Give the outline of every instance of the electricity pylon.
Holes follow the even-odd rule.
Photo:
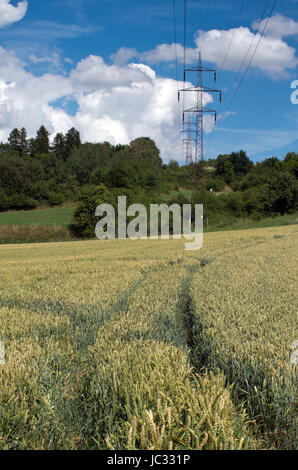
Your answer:
[[[214,73],[214,84],[216,81],[216,70],[203,66],[202,63],[201,53],[199,53],[198,66],[196,67],[184,69],[184,82],[185,84],[189,73],[196,73],[196,85],[181,89],[178,93],[178,100],[180,100],[181,93],[190,93],[195,94],[194,99],[194,105],[190,107],[184,107],[182,120],[183,122],[183,140],[186,164],[192,163],[194,170],[192,196],[192,203],[193,201],[197,175],[197,168],[198,162],[201,162],[203,186],[204,198],[204,211],[207,228],[208,226],[208,212],[206,200],[206,192],[204,172],[204,114],[213,114],[216,123],[217,116],[216,111],[204,106],[204,93],[219,93],[221,103],[222,95],[221,91],[213,88],[206,87],[203,82],[204,73]],[[183,103],[186,101],[184,94]]]

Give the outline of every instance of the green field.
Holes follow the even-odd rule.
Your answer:
[[[298,227],[292,226],[205,234],[203,249],[188,253],[180,240],[134,240],[90,241],[0,246],[0,339],[5,347],[5,362],[0,365],[0,449],[207,449],[296,449],[297,367],[290,361],[291,345],[298,338],[297,323],[297,276],[295,254]]]
[[[73,207],[56,207],[58,208],[38,209],[30,211],[9,211],[0,213],[0,225],[23,225],[28,226],[35,225],[56,226],[67,227],[71,222],[75,208]]]
[[[67,227],[71,222],[76,207],[56,207],[58,208],[39,209],[28,211],[10,211],[0,213],[0,235],[1,233],[1,225],[34,226],[46,226]],[[290,225],[298,223],[298,214],[287,214],[289,215],[263,219],[259,221],[253,221],[250,219],[240,220],[233,225],[222,227],[212,227],[205,231],[237,230],[243,230],[253,228],[262,228],[286,225]],[[171,199],[171,195],[165,196],[164,197],[165,202]],[[179,193],[189,195],[190,191],[186,190]]]
[[[274,227],[293,225],[298,224],[298,213],[294,214],[290,214],[283,216],[273,217],[269,217],[265,219],[262,219],[258,221],[253,221],[249,219],[240,220],[233,225],[230,226],[210,228],[206,230],[207,232],[222,231],[228,231],[241,230],[261,228]]]

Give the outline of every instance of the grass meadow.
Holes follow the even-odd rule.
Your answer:
[[[180,240],[127,240],[8,245],[0,245],[0,340],[5,344],[5,364],[0,365],[0,449],[288,449],[296,448],[296,391],[297,367],[290,362],[291,345],[297,338],[297,290],[295,263],[297,227],[293,225],[241,231],[208,233],[204,237],[204,246],[200,251],[186,252]]]
[[[67,227],[71,223],[75,208],[76,207],[58,207],[54,208],[38,209],[26,211],[8,211],[0,213],[0,226],[3,225],[31,226],[35,225],[42,226],[52,226]]]
[[[57,242],[68,241],[73,241],[75,238],[68,227],[72,222],[75,206],[59,207],[43,209],[37,209],[29,211],[9,211],[0,213],[0,244]],[[290,214],[283,216],[268,218],[257,221],[247,218],[239,219],[231,225],[223,219],[216,224],[207,229],[205,227],[205,232],[245,230],[246,229],[271,227],[276,227],[284,225],[292,225],[298,223],[298,214]],[[173,195],[178,193],[173,192],[169,195],[163,197],[166,204]],[[179,191],[186,196],[192,195],[190,190]]]

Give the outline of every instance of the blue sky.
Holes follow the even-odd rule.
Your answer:
[[[11,128],[25,126],[32,136],[41,124],[45,124],[53,135],[60,130],[65,131],[73,125],[79,129],[85,141],[109,140],[113,143],[126,143],[136,137],[147,135],[155,139],[165,160],[173,158],[179,161],[183,158],[180,150],[175,59],[174,53],[173,0],[83,0],[31,0],[21,2],[0,0],[0,140],[5,140]],[[291,83],[298,78],[298,2],[294,0],[279,0],[247,75],[228,113],[224,113],[236,88],[230,90],[228,97],[219,109],[217,99],[210,106],[217,108],[220,118],[214,132],[210,133],[213,124],[207,121],[205,157],[212,157],[243,148],[254,161],[275,155],[281,158],[289,151],[298,151],[298,106],[291,103]],[[231,38],[233,42],[216,87],[227,93],[256,32],[251,55],[258,41],[257,20],[261,18],[266,1],[245,0],[238,26],[236,20],[242,0],[212,0],[194,1],[188,0],[187,56],[189,64],[195,64],[199,47],[208,66],[219,69]],[[179,72],[178,79],[182,81],[183,0],[176,0]],[[270,0],[264,19],[268,17],[273,0]]]

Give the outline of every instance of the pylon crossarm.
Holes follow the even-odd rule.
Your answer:
[[[198,67],[196,67],[184,70],[186,71],[184,72],[209,72],[216,73],[216,70],[214,69],[212,69],[202,66]]]
[[[186,88],[179,90],[180,94],[182,92],[207,92],[222,93],[221,90],[215,89],[209,87],[203,86],[202,87],[192,86],[193,87]]]
[[[184,113],[195,113],[199,114],[210,113],[216,113],[216,111],[208,108],[203,108],[201,109],[196,107],[192,107],[184,111]]]

